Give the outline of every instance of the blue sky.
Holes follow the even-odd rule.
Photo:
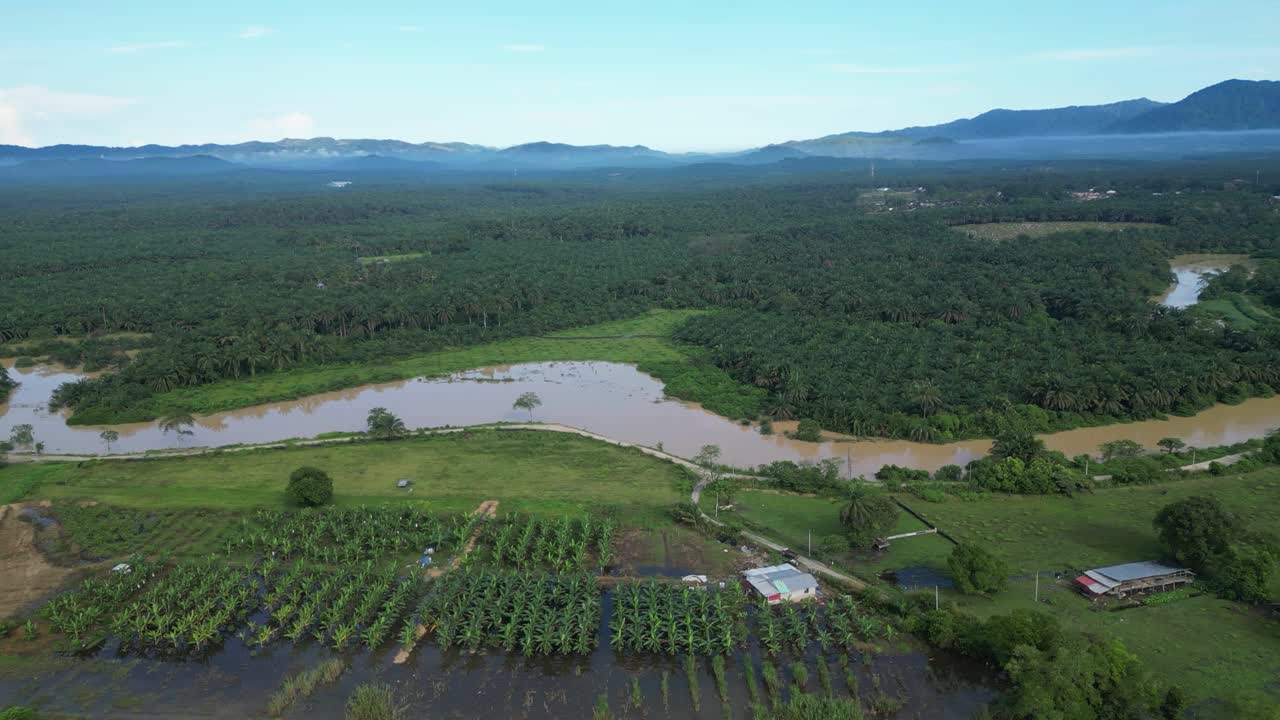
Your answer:
[[[1029,108],[1108,102],[1142,96],[1169,102],[1223,78],[1280,79],[1280,2],[1154,2],[1119,0],[1108,3],[968,2],[635,2],[301,2],[0,1],[0,142],[29,145],[229,142],[319,135],[472,142],[501,146],[537,140],[576,143],[644,144],[671,151],[732,149],[853,130],[879,130],[967,117],[994,107]]]

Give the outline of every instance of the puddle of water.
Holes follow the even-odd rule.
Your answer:
[[[1231,254],[1188,254],[1176,256],[1170,260],[1171,269],[1177,279],[1164,294],[1154,299],[1159,303],[1172,308],[1185,308],[1196,304],[1208,278],[1238,264],[1250,265],[1250,261],[1247,255]]]
[[[536,420],[574,426],[628,443],[657,446],[682,457],[692,457],[706,444],[720,445],[724,462],[745,468],[777,460],[808,461],[832,458],[846,461],[854,474],[871,475],[887,463],[933,471],[946,464],[964,464],[989,452],[989,439],[942,444],[840,438],[818,444],[792,440],[779,433],[767,436],[689,403],[665,398],[662,383],[629,365],[600,362],[550,362],[486,368],[437,379],[421,379],[367,386],[197,418],[188,447],[268,442],[335,431],[363,431],[368,410],[381,405],[401,417],[410,428],[528,420],[528,413],[510,407],[522,392],[537,392],[544,404],[533,413]],[[1047,445],[1070,456],[1095,452],[1102,442],[1126,437],[1153,449],[1162,437],[1179,437],[1195,448],[1228,444],[1262,436],[1280,423],[1280,398],[1254,398],[1234,406],[1218,405],[1193,417],[1077,429],[1045,436]],[[66,426],[64,414],[48,412],[47,401],[56,386],[82,376],[70,370],[40,367],[10,371],[20,383],[7,406],[0,406],[0,435],[7,436],[13,424],[30,423],[48,453],[93,454],[106,451],[96,426]],[[177,447],[173,438],[164,435],[153,422],[112,426],[121,436],[112,449],[115,453]]]

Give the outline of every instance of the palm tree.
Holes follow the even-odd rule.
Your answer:
[[[537,407],[541,406],[542,402],[537,394],[533,392],[525,392],[518,397],[513,404],[513,409],[523,409],[528,411],[529,415],[529,420],[533,421],[533,410]]]
[[[112,444],[118,441],[119,437],[119,433],[117,431],[108,429],[101,432],[99,436],[106,446],[107,454],[111,454]]]
[[[381,437],[388,440],[406,431],[406,426],[400,418],[383,407],[375,407],[369,411],[367,418],[367,427],[370,434]]]

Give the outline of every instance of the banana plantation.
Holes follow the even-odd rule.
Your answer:
[[[608,520],[596,521],[587,516],[575,519],[565,516],[556,519],[514,515],[506,516],[502,523],[487,525],[482,540],[494,565],[524,569],[542,568],[562,572],[580,572],[598,568],[603,570],[612,563],[613,524]]]
[[[747,700],[731,669],[745,662],[748,686],[756,681],[751,658],[759,658],[768,688],[771,669],[815,664],[820,678],[830,657],[841,661],[846,674],[861,672],[878,692],[878,648],[892,645],[896,633],[872,605],[833,593],[825,602],[774,606],[753,603],[732,578],[698,587],[667,579],[618,577],[608,573],[614,551],[614,524],[593,517],[435,515],[423,508],[355,508],[288,512],[260,511],[228,529],[223,552],[197,559],[133,556],[110,572],[91,577],[46,604],[37,614],[47,626],[53,646],[66,657],[134,659],[166,670],[247,661],[283,677],[298,669],[288,658],[309,658],[310,664],[339,658],[356,672],[387,672],[395,663],[465,665],[467,679],[475,667],[574,668],[607,681],[614,668],[627,668],[630,707],[661,696],[672,717],[701,717],[704,701],[698,675],[711,672],[706,688],[720,698],[722,711]],[[691,700],[671,708],[670,672],[679,669]],[[435,549],[430,570],[416,561],[427,547]],[[552,670],[524,682],[565,679]],[[911,681],[890,663],[886,671],[900,683]],[[493,682],[478,678],[461,682],[466,687]],[[852,670],[848,659],[860,655],[864,660]],[[855,679],[848,693],[858,695]],[[662,667],[661,688],[654,684]]]
[[[584,573],[556,575],[531,571],[511,572],[481,568],[460,570],[447,574],[434,583],[418,607],[411,622],[424,624],[443,650],[456,647],[474,651],[484,647],[499,648],[524,655],[587,654],[596,647],[600,627],[601,595],[596,578]]]

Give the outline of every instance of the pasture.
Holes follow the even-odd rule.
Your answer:
[[[958,225],[953,228],[976,238],[997,241],[1007,241],[1021,236],[1042,237],[1058,233],[1088,230],[1111,232],[1158,229],[1163,226],[1153,223],[1089,221],[1049,221],[1045,222],[1007,222]]]

